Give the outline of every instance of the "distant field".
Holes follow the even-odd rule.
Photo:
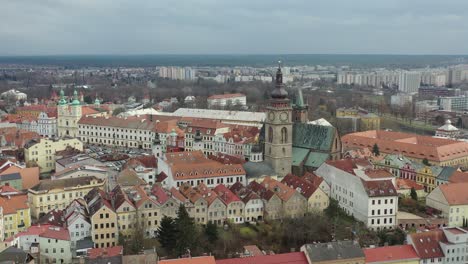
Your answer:
[[[270,66],[276,65],[278,60],[282,60],[285,65],[344,65],[366,67],[421,67],[459,63],[468,60],[468,55],[358,55],[308,54],[281,54],[275,55],[270,55],[68,55],[46,56],[6,56],[0,57],[0,64],[54,65],[69,67],[74,67],[93,66],[97,67],[112,66],[133,66],[146,67],[167,65],[176,66]]]

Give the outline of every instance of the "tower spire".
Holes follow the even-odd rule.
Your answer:
[[[271,97],[274,99],[286,99],[288,95],[287,91],[284,89],[283,84],[283,78],[281,68],[281,61],[278,61],[278,68],[276,72],[275,87],[271,94]]]

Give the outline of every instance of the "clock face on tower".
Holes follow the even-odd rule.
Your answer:
[[[280,115],[281,122],[282,121],[288,121],[288,113],[284,112],[283,111]]]
[[[275,114],[271,112],[270,112],[268,116],[269,120],[272,121],[275,119]]]

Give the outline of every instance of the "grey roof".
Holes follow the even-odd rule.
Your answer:
[[[9,174],[5,174],[0,176],[0,181],[18,180],[21,180],[21,175],[18,173],[13,173]]]
[[[337,241],[335,242],[324,243],[312,244],[308,244],[304,245],[305,249],[305,254],[307,254],[309,259],[313,262],[326,261],[330,261],[339,259],[341,260],[346,259],[361,258],[365,257],[363,250],[360,248],[359,244],[352,241]]]
[[[85,261],[86,264],[106,264],[110,263],[115,264],[122,264],[122,256],[118,255],[120,256],[108,257],[102,257],[94,259],[90,259],[86,258]]]
[[[94,244],[91,238],[90,237],[86,237],[82,239],[77,241],[76,244],[76,250],[81,250],[91,248],[95,247],[94,246]]]
[[[12,246],[4,250],[5,251],[0,252],[0,262],[4,262],[8,263],[8,262],[12,261],[15,263],[28,263],[33,259],[34,259],[31,255],[20,249]]]
[[[243,164],[244,170],[245,168],[247,178],[255,178],[267,175],[268,176],[272,176],[277,175],[277,174],[271,166],[270,164],[265,161],[259,162],[252,162],[250,161]]]
[[[328,126],[318,125],[307,123],[308,124],[300,123],[293,123],[293,147],[300,147],[314,150],[315,151],[330,151],[332,147],[336,132],[336,129],[332,126]]]
[[[76,187],[79,185],[81,186],[88,185],[92,182],[90,181],[96,181],[101,182],[103,181],[99,179],[94,176],[83,176],[85,177],[74,178],[70,178],[54,180],[43,180],[39,183],[31,188],[31,190],[36,191],[47,191],[55,188],[59,188]]]
[[[438,180],[447,181],[448,183],[449,179],[457,169],[453,167],[443,167],[442,170],[437,177]]]

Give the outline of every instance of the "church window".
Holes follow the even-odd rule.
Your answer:
[[[288,140],[287,129],[288,128],[284,127],[281,130],[281,143],[287,143]]]
[[[268,140],[271,144],[273,141],[273,131],[272,127],[269,127],[268,136]]]

